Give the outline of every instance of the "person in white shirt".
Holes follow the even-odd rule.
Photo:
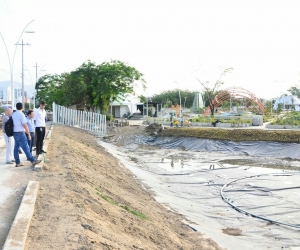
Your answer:
[[[19,154],[18,149],[19,151],[19,147],[21,147],[26,155],[27,159],[28,159],[32,162],[32,166],[33,166],[41,162],[41,160],[37,160],[31,155],[30,151],[25,133],[25,131],[28,136],[28,140],[31,140],[31,136],[27,126],[25,116],[22,112],[23,104],[21,103],[17,103],[16,105],[17,111],[13,113],[12,117],[14,125],[13,132],[13,136],[15,141],[14,152],[14,156],[16,164],[16,167],[24,166],[24,164],[20,162]]]
[[[47,113],[46,115],[45,107],[46,105],[44,101],[42,101],[40,102],[40,106],[39,108],[35,110],[34,120],[35,126],[36,144],[36,155],[43,154],[41,153],[46,153],[43,149],[43,143],[46,131],[46,119]]]

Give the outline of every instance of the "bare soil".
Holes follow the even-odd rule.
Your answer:
[[[47,157],[43,172],[39,173],[40,181],[40,189],[37,200],[34,216],[30,227],[26,246],[26,250],[37,249],[178,249],[220,249],[215,242],[198,233],[193,231],[186,225],[182,223],[183,217],[168,210],[156,201],[150,193],[141,186],[130,171],[123,167],[116,159],[97,144],[95,137],[75,129],[56,126],[48,150]],[[129,134],[134,130],[128,129]]]

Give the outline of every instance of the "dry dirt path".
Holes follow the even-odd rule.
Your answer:
[[[37,249],[177,249],[220,249],[213,241],[193,231],[187,226],[182,223],[182,217],[168,210],[156,201],[151,194],[140,185],[129,170],[121,166],[115,158],[98,145],[94,137],[76,129],[57,126],[55,130],[48,148],[47,161],[44,165],[44,171],[39,173],[40,183],[40,189],[37,200],[35,212],[30,228],[26,246],[26,250]]]

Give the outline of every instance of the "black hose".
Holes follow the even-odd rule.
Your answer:
[[[298,224],[291,224],[283,222],[273,220],[259,215],[248,212],[236,206],[230,202],[228,198],[225,197],[223,193],[224,189],[232,183],[241,180],[245,179],[250,178],[265,176],[291,176],[295,174],[300,174],[300,172],[290,172],[292,173],[280,174],[263,174],[246,177],[241,177],[243,178],[236,179],[225,184],[221,189],[220,193],[223,200],[233,208],[239,212],[243,213],[247,215],[251,215],[253,217],[260,219],[276,224],[283,225],[300,229],[300,225]]]

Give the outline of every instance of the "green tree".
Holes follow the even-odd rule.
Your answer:
[[[299,99],[300,97],[300,91],[299,87],[293,86],[295,87],[292,87],[289,89],[288,90],[291,94],[297,96]]]
[[[71,79],[70,83],[75,83],[77,91],[81,93],[76,95],[76,102],[82,95],[83,102],[91,108],[93,109],[98,108],[103,111],[107,110],[111,101],[117,100],[121,103],[125,94],[130,93],[134,94],[134,88],[138,80],[145,89],[145,82],[143,78],[143,74],[138,71],[134,68],[120,61],[115,61],[105,62],[99,65],[96,65],[89,61],[82,65],[75,71],[71,73]]]
[[[181,99],[181,103],[184,108],[184,103],[185,101],[185,106],[186,108],[190,108],[192,106],[195,94],[195,92],[193,91],[185,90],[173,89],[175,90],[170,90],[164,91],[158,94],[156,94],[152,97],[152,101],[155,102],[159,103],[163,103],[164,107],[169,107],[173,104],[174,105],[179,105],[180,103],[179,92],[180,90]]]
[[[88,108],[94,110],[97,108],[104,112],[106,112],[111,101],[117,101],[122,102],[124,95],[130,93],[134,93],[134,87],[140,82],[145,89],[145,82],[143,78],[143,74],[138,71],[134,68],[120,61],[115,61],[105,62],[99,65],[97,65],[91,61],[87,61],[74,71],[60,75],[48,75],[41,77],[36,85],[38,100],[44,100],[48,103],[56,102],[61,105],[81,104]]]
[[[267,100],[265,106],[269,114],[270,112],[271,114],[273,104],[272,101],[273,100]]]
[[[215,107],[216,109],[216,104],[212,102],[215,96],[217,95],[218,91],[218,90],[224,83],[225,82],[221,81],[222,77],[223,77],[228,73],[232,71],[232,68],[225,68],[221,73],[219,77],[215,82],[211,83],[208,81],[203,81],[198,78],[197,79],[199,83],[200,83],[204,90],[204,93],[206,97],[205,100],[207,100],[207,105],[210,109],[211,113],[211,117],[214,117]]]
[[[44,101],[49,105],[45,106],[49,109],[51,109],[51,104],[54,102],[61,105],[66,105],[66,100],[64,97],[65,90],[64,87],[64,83],[66,75],[66,74],[59,75],[55,74],[56,75],[46,75],[42,76],[36,84],[36,87],[35,87],[37,91],[36,98],[39,101]]]
[[[277,116],[277,120],[278,119],[278,115],[283,111],[283,104],[281,103],[280,102],[277,106],[276,112]]]
[[[147,102],[147,98],[145,96],[141,95],[137,97],[139,98],[141,103],[146,103]]]

